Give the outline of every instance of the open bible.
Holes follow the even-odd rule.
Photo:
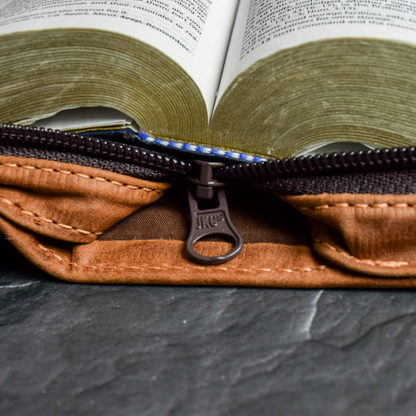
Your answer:
[[[29,124],[69,109],[92,107],[107,107],[120,111],[136,123],[142,131],[162,138],[276,157],[289,157],[310,148],[335,142],[363,143],[377,148],[416,144],[416,1],[382,0],[329,1],[273,0],[121,0],[102,1],[80,0],[0,0],[0,122]]]

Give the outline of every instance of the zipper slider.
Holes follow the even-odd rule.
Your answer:
[[[243,247],[243,241],[242,237],[233,224],[230,218],[224,187],[227,184],[214,178],[213,172],[213,168],[225,166],[223,163],[211,162],[197,160],[193,163],[199,167],[199,179],[189,177],[188,195],[191,218],[191,229],[186,244],[186,250],[189,257],[195,262],[208,265],[215,265],[224,263],[229,261],[236,257],[241,251]],[[222,255],[214,257],[203,256],[195,252],[194,245],[197,241],[205,237],[219,235],[228,237],[234,244],[233,248],[228,252]]]

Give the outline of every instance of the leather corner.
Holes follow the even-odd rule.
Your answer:
[[[336,264],[358,272],[391,277],[416,276],[416,195],[396,195],[340,194],[336,195],[322,194],[307,196],[287,196],[281,197],[308,217],[313,237],[313,246],[318,253]]]

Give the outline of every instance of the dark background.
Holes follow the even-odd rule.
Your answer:
[[[0,414],[4,416],[43,415],[156,415],[216,416],[273,415],[416,415],[416,293],[407,291],[333,290],[288,290],[245,288],[97,285],[69,284],[50,277],[30,264],[0,235]]]

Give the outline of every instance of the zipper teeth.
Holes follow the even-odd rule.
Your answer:
[[[378,170],[407,169],[416,168],[416,147],[406,147],[405,148],[379,149],[367,151],[334,153],[312,156],[288,158],[221,166],[213,169],[215,177],[225,180],[257,180],[293,176],[298,176],[322,174],[332,174]],[[138,165],[156,168],[166,172],[185,175],[195,173],[194,163],[171,156],[127,144],[50,129],[26,127],[9,124],[3,124],[0,128],[0,144],[7,145],[68,151]]]
[[[311,175],[322,174],[330,174],[349,173],[363,171],[405,169],[416,168],[416,147],[406,147],[404,148],[378,149],[367,151],[334,153],[321,155],[270,160],[261,162],[246,163],[220,167],[215,169],[215,176],[227,180],[252,180],[269,179],[282,177]]]
[[[153,167],[166,172],[181,174],[188,174],[192,169],[192,164],[174,157],[156,152],[122,143],[70,133],[48,129],[17,126],[12,124],[3,124],[0,128],[0,144],[25,147],[26,146],[75,152],[76,153],[114,160],[122,162]]]

